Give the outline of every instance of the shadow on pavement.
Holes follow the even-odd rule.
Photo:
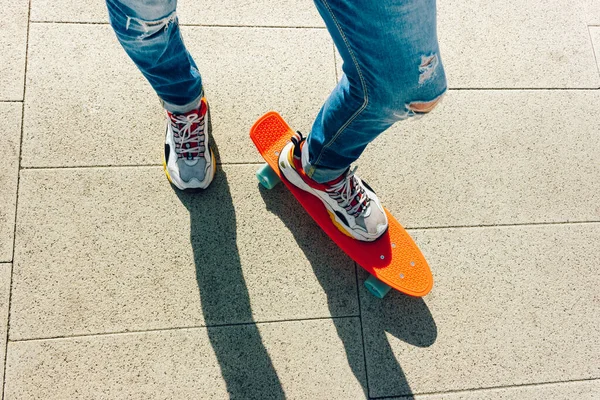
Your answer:
[[[214,180],[207,192],[190,194],[176,191],[179,198],[189,212],[191,225],[190,241],[193,251],[202,310],[207,328],[208,336],[217,358],[231,399],[281,399],[285,397],[278,377],[257,328],[253,323],[252,311],[247,287],[242,271],[236,240],[236,218],[226,174],[219,166]],[[233,326],[217,326],[233,322],[249,324]]]
[[[356,351],[356,337],[347,330],[348,324],[341,323],[343,319],[333,318],[338,334],[346,350],[349,364],[356,378],[362,385],[366,397],[370,396],[368,386],[378,385],[378,392],[387,387],[394,391],[393,395],[405,395],[409,399],[413,397],[412,392],[404,373],[394,354],[386,337],[387,333],[413,346],[422,347],[432,346],[437,337],[437,327],[427,306],[421,298],[413,298],[392,290],[382,301],[371,296],[361,284],[368,275],[363,269],[358,267],[359,284],[360,298],[362,302],[362,326],[366,351],[370,353],[367,359],[360,350]],[[311,264],[318,280],[327,295],[331,316],[338,312],[333,306],[339,304],[339,300],[332,297],[337,295],[332,284],[335,280],[335,270],[318,261],[317,256],[329,250],[324,244],[331,240],[318,226],[300,205],[284,185],[280,184],[272,190],[268,190],[259,185],[259,190],[268,210],[280,218],[292,233],[297,243]],[[367,382],[365,367],[365,358],[370,377],[375,377],[375,382]],[[343,252],[336,246],[335,251]],[[353,262],[348,257],[348,265]],[[349,286],[348,290],[355,290]]]

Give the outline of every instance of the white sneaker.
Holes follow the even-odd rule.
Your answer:
[[[206,189],[213,179],[215,171],[215,156],[209,144],[208,135],[209,118],[207,100],[203,97],[198,108],[184,114],[174,114],[167,111],[168,122],[167,123],[163,166],[167,177],[172,184],[181,190],[196,189]]]
[[[320,199],[327,209],[333,222],[343,233],[360,241],[374,241],[384,234],[388,226],[387,216],[377,196],[355,173],[356,167],[352,170],[348,169],[344,174],[332,181],[322,184],[316,182],[307,176],[302,167],[308,163],[308,148],[304,137],[299,133],[292,137],[292,142],[285,146],[279,157],[279,167],[286,179],[297,187],[314,195]]]

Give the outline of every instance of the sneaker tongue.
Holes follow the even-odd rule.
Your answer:
[[[198,137],[199,135],[195,132],[199,124],[195,123],[191,127],[189,136],[185,143],[180,147],[180,152],[179,156],[187,160],[193,161],[201,154],[198,152],[186,152],[187,149],[196,147],[200,146]],[[202,117],[206,114],[207,110],[206,102],[202,101],[200,105],[199,109],[195,109],[180,115],[186,117],[192,114],[196,114],[200,117]],[[168,114],[170,119],[173,124],[178,126],[182,126],[182,123],[175,118],[175,114],[169,112]],[[176,134],[174,135],[181,140],[180,136]]]
[[[341,182],[346,179],[347,173],[347,171],[345,172],[337,178],[326,183],[327,186],[331,186]]]
[[[350,201],[348,205],[351,207],[355,207],[366,195],[359,191]],[[342,181],[347,178],[347,172],[334,180],[327,183],[327,185],[333,185]],[[346,184],[350,186],[350,190],[351,194],[355,189],[356,183],[355,179],[351,178],[348,183]],[[360,212],[365,206],[364,204],[356,211]],[[340,188],[339,192],[345,189]]]

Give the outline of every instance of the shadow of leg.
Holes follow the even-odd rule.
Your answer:
[[[203,193],[191,194],[177,192],[178,197],[190,212],[191,228],[190,241],[193,249],[197,280],[205,323],[208,327],[208,335],[217,358],[231,399],[280,399],[285,398],[281,384],[257,328],[253,323],[252,311],[247,287],[242,271],[236,240],[236,218],[225,172],[219,167],[214,181],[209,189]],[[215,326],[216,325],[247,323],[247,325],[227,326]]]
[[[355,269],[352,260],[343,254],[302,208],[283,184],[269,191],[260,186],[260,192],[268,210],[280,218],[292,233],[298,245],[302,250],[310,263],[320,284],[323,288],[327,296],[330,314],[335,317],[339,316],[339,308],[355,310],[350,316],[358,317],[359,313],[355,285],[355,279],[353,271],[346,287],[340,287],[339,282],[341,275],[347,276],[347,271],[338,271],[323,261],[323,254],[332,254],[337,251],[336,258],[345,257],[344,267]],[[357,342],[355,330],[349,329],[347,318],[333,318],[333,323],[345,349],[349,365],[355,377],[362,387],[366,398],[367,394],[365,363],[361,342]],[[340,302],[350,297],[355,304],[341,306]],[[353,292],[353,296],[344,295],[340,290]]]
[[[383,300],[373,297],[361,284],[360,289],[363,330],[365,338],[365,349],[368,354],[367,365],[371,387],[378,389],[373,394],[379,396],[383,393],[387,396],[403,396],[407,399],[413,398],[413,392],[393,351],[386,333],[413,346],[420,347],[429,347],[435,343],[437,336],[437,327],[429,309],[422,298],[411,297],[392,290]],[[359,281],[364,281],[368,276],[365,270],[359,269]]]

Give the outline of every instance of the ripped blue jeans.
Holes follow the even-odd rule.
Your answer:
[[[436,26],[436,0],[314,0],[343,60],[343,76],[317,115],[308,138],[309,160],[308,175],[318,182],[326,182],[339,176],[360,156],[368,144],[397,121],[431,111],[448,88],[438,45]],[[196,65],[183,43],[176,15],[176,0],[106,0],[111,23],[121,44],[158,94],[167,110],[176,113],[183,113],[196,107],[202,95],[202,80]]]

